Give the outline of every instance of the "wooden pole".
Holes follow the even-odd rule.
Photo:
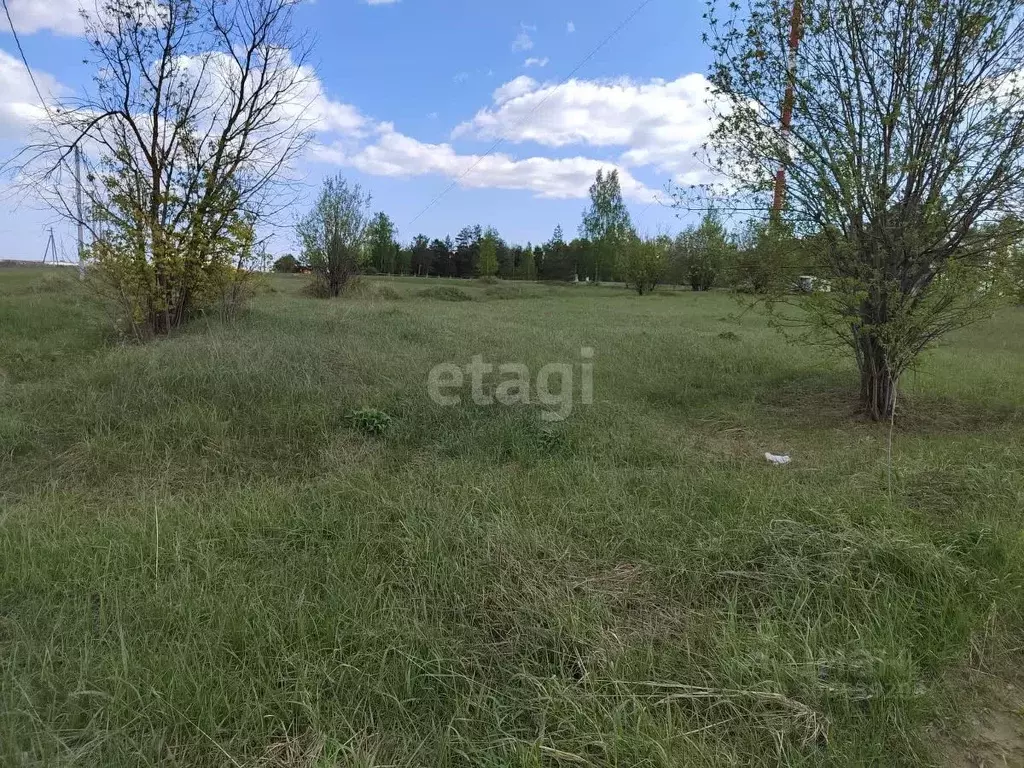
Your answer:
[[[795,97],[795,84],[798,52],[802,31],[802,0],[794,0],[791,18],[791,26],[787,67],[787,82],[782,106],[781,125],[781,136],[785,158],[776,175],[773,204],[771,213],[772,221],[777,222],[781,216],[785,200],[786,178],[786,162],[788,162],[788,147]]]
[[[85,274],[85,257],[84,234],[83,203],[81,176],[81,153],[80,149],[76,144],[75,149],[75,172],[76,194],[77,218],[78,259],[79,271],[79,277],[84,280]]]

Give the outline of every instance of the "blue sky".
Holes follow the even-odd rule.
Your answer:
[[[432,237],[455,233],[466,224],[494,225],[510,242],[546,241],[557,223],[574,235],[585,203],[586,188],[597,167],[619,167],[627,201],[641,232],[677,231],[682,224],[666,206],[665,184],[700,180],[702,169],[692,156],[711,123],[704,103],[708,54],[700,42],[703,4],[690,0],[650,0],[620,32],[595,54],[597,47],[636,10],[641,0],[584,0],[499,2],[422,0],[317,0],[298,7],[295,24],[313,42],[319,120],[316,140],[297,168],[310,196],[325,175],[341,172],[373,193],[373,208],[388,211],[405,241],[421,231]],[[87,84],[91,73],[82,63],[86,50],[76,10],[81,0],[7,0],[30,63],[45,94],[68,95]],[[32,121],[42,114],[5,23],[0,35],[0,156],[7,157],[29,136]],[[10,190],[0,198],[0,258],[41,258],[51,215]],[[274,250],[287,250],[293,241],[287,216],[277,228]],[[71,229],[58,223],[56,237],[73,252]],[[455,186],[424,214],[423,209],[455,181]]]

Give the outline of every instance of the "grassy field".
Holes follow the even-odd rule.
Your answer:
[[[788,343],[725,295],[666,291],[641,299],[623,289],[378,279],[343,301],[308,300],[301,277],[271,279],[240,321],[195,323],[183,334],[143,346],[117,344],[103,315],[67,272],[6,268],[0,277],[0,762],[7,765],[354,766],[637,766],[966,764],[974,748],[964,730],[1014,678],[1024,647],[1024,309],[1012,309],[947,341],[906,381],[888,469],[888,426],[865,423],[854,414],[854,373],[849,361]],[[440,407],[426,395],[430,367],[483,354],[489,362],[579,363],[581,347],[594,347],[594,401],[563,422],[544,422],[540,406]],[[377,408],[393,418],[384,436],[365,435],[348,416],[358,408]],[[790,453],[792,465],[768,466],[765,451]]]

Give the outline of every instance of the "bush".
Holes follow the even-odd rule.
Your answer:
[[[320,287],[312,295],[326,297],[338,297],[347,288],[347,284],[357,271],[358,258],[364,242],[370,196],[364,193],[358,184],[351,185],[339,174],[325,181],[314,208],[300,222],[297,231],[303,247],[303,257],[310,267]]]
[[[638,238],[634,238],[625,245],[622,269],[627,285],[636,290],[638,294],[642,296],[652,292],[665,275],[667,261],[666,253],[662,243],[656,240],[642,240]]]
[[[778,227],[771,227],[768,223],[750,221],[740,236],[738,249],[730,281],[733,287],[739,291],[757,294],[784,291],[795,281],[801,270],[804,250],[799,240],[786,231]]]
[[[726,230],[716,210],[710,210],[705,215],[697,228],[692,228],[680,234],[674,245],[674,259],[680,282],[689,283],[693,291],[708,291],[718,283],[722,275],[730,267],[735,248],[729,241]]]
[[[252,229],[250,223],[238,220],[213,246],[193,254],[186,243],[168,244],[161,256],[149,258],[144,255],[145,239],[136,232],[112,230],[106,239],[97,240],[90,248],[88,256],[90,264],[89,274],[102,295],[114,306],[119,317],[117,324],[127,334],[139,340],[168,333],[196,316],[219,315],[225,317],[237,316],[252,295],[248,282],[252,274],[243,266],[251,262]]]
[[[292,273],[297,273],[301,267],[297,259],[292,254],[286,254],[275,261],[272,268],[274,272],[287,274]]]

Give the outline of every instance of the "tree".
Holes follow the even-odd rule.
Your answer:
[[[711,77],[720,119],[710,144],[717,167],[746,197],[745,206],[766,206],[777,170],[785,172],[786,193],[775,223],[787,223],[800,238],[815,236],[823,274],[832,290],[811,295],[805,306],[814,331],[851,349],[860,373],[860,398],[866,413],[878,420],[893,416],[899,378],[926,347],[948,332],[989,314],[1000,292],[991,288],[1009,241],[1020,236],[1020,228],[997,225],[1020,211],[1024,200],[1024,21],[1018,0],[804,0],[799,55],[790,67],[788,0],[752,0],[727,21],[711,8],[709,37],[715,56]],[[791,129],[784,133],[780,113],[792,109]]]
[[[95,67],[94,83],[80,95],[48,108],[49,119],[32,145],[20,152],[21,176],[63,217],[78,224],[74,186],[70,184],[69,157],[79,152],[86,170],[82,193],[93,243],[87,255],[94,270],[118,297],[133,329],[140,335],[168,333],[232,288],[251,261],[255,227],[277,209],[280,170],[291,163],[309,140],[313,123],[297,108],[312,98],[310,70],[305,67],[306,52],[290,29],[294,0],[219,1],[163,0],[158,4],[131,0],[101,0],[85,18],[89,54],[85,62]]]
[[[396,271],[398,254],[400,247],[396,239],[397,231],[393,221],[383,212],[378,212],[370,222],[367,229],[367,243],[369,251],[369,262],[379,274],[389,274]]]
[[[430,270],[428,274],[445,277],[454,275],[454,246],[449,236],[443,240],[435,239],[430,243]]]
[[[430,274],[432,263],[430,241],[426,235],[420,234],[415,237],[410,247],[411,255],[411,261],[410,265],[412,274],[419,276],[425,276]]]
[[[341,174],[325,180],[320,194],[313,208],[298,224],[297,232],[302,245],[303,257],[313,270],[321,296],[338,297],[351,276],[355,273],[360,252],[366,240],[368,213],[371,197],[357,184],[350,185]]]
[[[480,244],[483,234],[480,225],[464,227],[456,236],[455,247],[456,277],[469,277],[475,275],[480,252]]]
[[[274,262],[273,267],[273,271],[279,273],[294,273],[299,271],[299,261],[291,254],[285,254]]]
[[[667,244],[660,239],[646,240],[634,236],[624,244],[624,255],[621,270],[628,286],[633,288],[641,296],[652,292],[664,276],[667,260]]]
[[[505,279],[513,279],[517,278],[516,267],[515,254],[506,241],[495,232],[496,240],[496,259],[498,266],[497,273],[500,278]]]
[[[738,234],[733,268],[730,275],[730,284],[738,290],[755,294],[767,294],[788,290],[804,271],[818,271],[812,263],[803,259],[806,252],[818,250],[797,238],[784,223],[774,223],[752,219],[747,221]]]
[[[519,248],[519,258],[517,270],[517,276],[521,279],[531,281],[537,279],[537,267],[534,253],[532,248]]]
[[[598,283],[614,269],[619,251],[628,238],[634,234],[628,211],[623,201],[617,169],[604,176],[603,170],[598,170],[594,184],[589,189],[591,204],[584,214],[580,229],[580,236],[589,240],[594,245],[593,278]]]
[[[488,228],[484,233],[483,237],[480,242],[480,253],[477,268],[477,277],[492,277],[496,275],[498,270],[498,262],[497,253],[499,237],[496,231],[492,228]]]
[[[716,210],[710,209],[703,217],[698,227],[681,235],[681,255],[685,265],[686,279],[694,291],[706,291],[713,287],[728,263],[734,247],[729,242],[726,230]]]
[[[551,238],[542,250],[542,259],[537,259],[535,254],[535,262],[541,264],[540,277],[545,280],[560,280],[567,281],[572,280],[576,273],[577,267],[573,260],[570,250],[564,240],[562,227],[557,225]]]
[[[399,247],[396,257],[395,273],[401,275],[406,275],[413,274],[413,258],[412,249],[408,247]]]

